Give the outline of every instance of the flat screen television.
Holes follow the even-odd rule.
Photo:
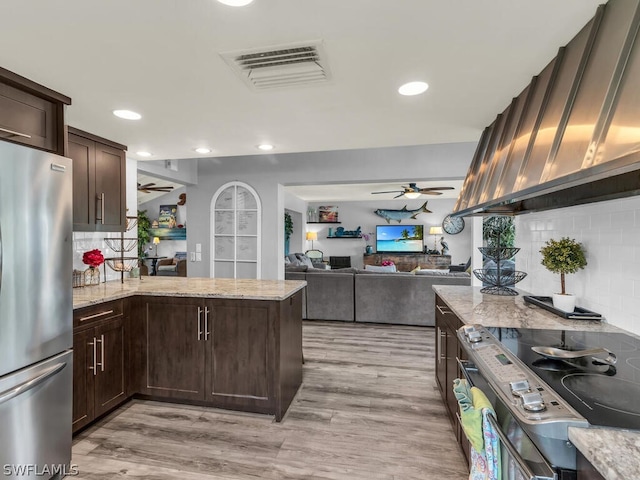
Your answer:
[[[377,253],[423,253],[423,225],[400,225],[376,225],[376,249]]]

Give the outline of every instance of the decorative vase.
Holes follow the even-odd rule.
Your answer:
[[[370,245],[366,245],[365,249],[365,253],[368,255],[373,254],[373,247]]]
[[[84,285],[100,285],[100,273],[98,268],[92,267],[88,267],[84,272]]]
[[[575,296],[571,294],[556,294],[558,293],[552,295],[553,306],[557,309],[567,312],[573,312],[575,309]]]

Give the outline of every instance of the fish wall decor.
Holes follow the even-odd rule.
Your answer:
[[[393,220],[399,223],[404,219],[410,218],[415,219],[418,214],[425,213],[433,213],[427,209],[427,205],[428,201],[425,201],[423,205],[417,209],[411,210],[407,209],[406,204],[401,210],[379,209],[375,210],[374,213],[382,217],[389,223]]]

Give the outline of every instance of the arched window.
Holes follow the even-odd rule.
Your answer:
[[[219,188],[212,199],[211,210],[211,236],[212,254],[211,277],[220,278],[236,278],[259,279],[261,270],[261,205],[260,200],[255,190],[247,184],[233,181],[226,184]]]

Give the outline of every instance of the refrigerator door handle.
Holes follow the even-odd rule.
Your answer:
[[[0,293],[2,288],[3,264],[2,259],[3,261],[3,253],[2,232],[2,228],[0,223]]]
[[[0,404],[4,403],[15,397],[20,395],[42,383],[62,370],[67,365],[66,361],[65,363],[59,363],[51,367],[44,372],[12,388],[0,393]]]

